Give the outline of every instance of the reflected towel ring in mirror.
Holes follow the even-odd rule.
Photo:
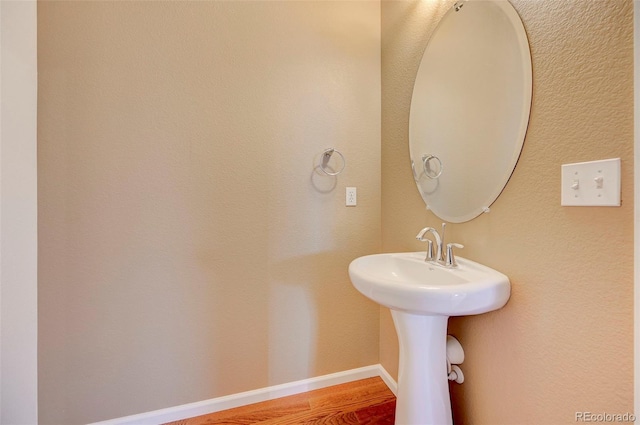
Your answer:
[[[340,152],[334,148],[329,148],[324,151],[322,157],[320,167],[321,171],[330,176],[336,176],[340,174],[344,169],[346,165],[346,161],[344,155]],[[334,170],[327,166],[331,158],[334,153],[338,154],[342,161],[342,166],[336,171],[332,171]]]
[[[424,173],[429,179],[436,179],[440,177],[443,171],[443,165],[441,160],[437,156],[429,154],[425,154],[422,158]],[[435,160],[437,166],[432,168],[431,164],[431,160]]]

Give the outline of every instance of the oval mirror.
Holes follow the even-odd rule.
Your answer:
[[[507,183],[518,160],[524,141],[531,107],[532,77],[530,50],[525,30],[518,14],[507,0],[469,0],[456,2],[440,21],[427,45],[417,74],[411,103],[409,133],[410,154],[414,177],[421,195],[430,210],[443,220],[451,222],[465,222],[478,216],[496,200]]]

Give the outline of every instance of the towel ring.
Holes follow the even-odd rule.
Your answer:
[[[336,176],[340,174],[344,169],[346,165],[346,161],[344,155],[340,152],[334,148],[330,148],[323,151],[322,160],[320,166],[321,171],[330,176]],[[334,153],[339,155],[342,161],[342,165],[340,169],[336,171],[328,171],[326,167],[333,154]]]
[[[429,179],[436,179],[440,177],[443,171],[443,165],[441,160],[435,155],[429,154],[425,154],[422,158],[424,173]],[[429,164],[432,159],[438,162],[438,169],[437,173],[433,173]]]

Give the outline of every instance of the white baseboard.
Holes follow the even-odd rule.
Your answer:
[[[397,383],[386,370],[382,365],[379,364],[377,365],[380,378],[384,381],[388,388],[392,391],[395,396],[397,396]]]
[[[397,384],[380,364],[369,366],[278,385],[187,404],[134,415],[94,423],[90,425],[156,425],[220,411],[241,406],[301,393],[357,380],[378,376],[385,382],[392,392],[396,394]]]

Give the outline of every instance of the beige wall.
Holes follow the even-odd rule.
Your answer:
[[[378,2],[55,2],[38,3],[39,81],[39,387],[41,423],[81,423],[123,416],[378,363],[378,307],[353,290],[346,271],[352,258],[380,250],[380,6]],[[337,179],[321,175],[314,168],[322,151],[335,145],[346,157],[347,167]],[[344,208],[345,186],[358,187],[358,207]]]
[[[606,1],[512,0],[526,27],[532,51],[534,88],[532,114],[522,156],[505,191],[491,209],[491,213],[464,224],[449,226],[451,239],[466,245],[462,255],[506,272],[512,283],[512,298],[503,310],[482,316],[450,319],[450,332],[459,337],[468,355],[464,364],[465,384],[452,387],[456,421],[465,424],[575,424],[575,411],[622,413],[633,410],[633,18],[631,1]],[[407,133],[411,91],[420,57],[435,22],[453,1],[382,1],[382,100],[383,251],[423,250],[413,237],[423,225],[439,226],[440,220],[426,211],[414,186],[408,162]],[[560,206],[560,165],[566,163],[609,158],[622,157],[622,208],[569,208]],[[397,342],[387,310],[381,314],[381,361],[388,370],[396,372]]]

